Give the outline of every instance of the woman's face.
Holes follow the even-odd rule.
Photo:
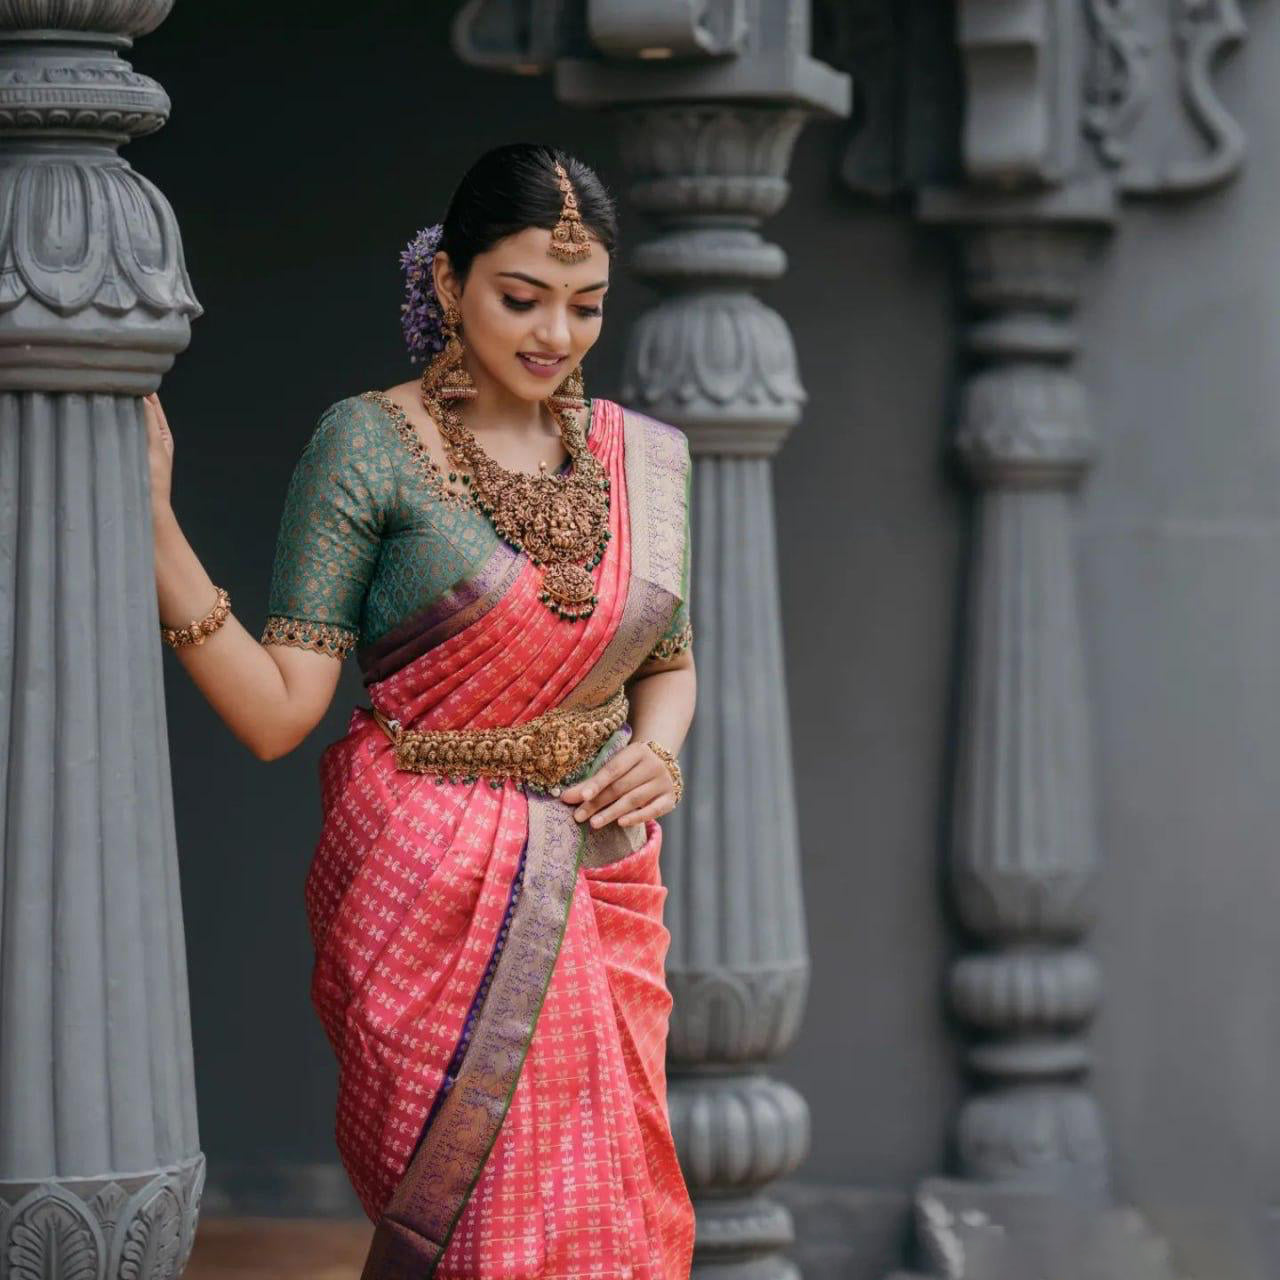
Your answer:
[[[545,400],[580,362],[599,337],[609,276],[608,254],[596,238],[589,239],[590,252],[571,264],[550,256],[551,232],[531,226],[498,242],[493,248],[475,258],[462,291],[445,252],[437,253],[434,264],[436,292],[444,306],[452,301],[461,312],[463,341],[471,359],[482,368],[472,368],[473,376],[486,374],[513,396],[527,401]]]

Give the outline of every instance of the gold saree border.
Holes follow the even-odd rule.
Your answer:
[[[618,405],[623,415],[624,458],[631,560],[627,597],[618,627],[597,662],[563,702],[568,705],[595,705],[613,694],[643,664],[670,623],[674,611],[687,589],[683,572],[685,530],[689,515],[690,456],[686,439],[676,428],[639,412]]]

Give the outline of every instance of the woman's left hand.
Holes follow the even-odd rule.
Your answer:
[[[619,826],[629,826],[669,813],[675,806],[675,789],[672,777],[662,759],[644,743],[632,743],[621,749],[600,769],[590,777],[565,789],[560,797],[565,803],[575,805],[574,818],[580,822],[590,820],[591,828],[598,828],[615,819]]]

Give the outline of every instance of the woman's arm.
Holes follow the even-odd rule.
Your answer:
[[[338,658],[289,646],[262,645],[238,621],[234,613],[200,645],[183,645],[174,652],[209,702],[239,740],[263,760],[275,759],[296,747],[319,722],[333,698],[341,668]],[[161,625],[179,628],[205,615],[215,602],[216,588],[183,533],[169,503],[174,441],[157,396],[146,396],[144,403],[148,431],[158,610]]]
[[[675,802],[675,786],[663,760],[644,743],[651,739],[678,755],[693,716],[696,699],[696,671],[691,646],[669,661],[650,660],[633,675],[627,686],[634,739],[592,777],[563,791],[560,799],[576,806],[574,817],[597,828],[615,819],[620,826],[634,825],[670,812]]]

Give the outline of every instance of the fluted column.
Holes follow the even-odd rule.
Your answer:
[[[165,19],[173,0],[0,0],[0,622],[0,820],[4,856],[0,895],[0,1276],[20,1280],[177,1277],[191,1249],[203,1172],[197,1132],[187,982],[155,606],[145,429],[138,395],[153,389],[189,338],[189,320],[199,313],[185,270],[176,221],[164,197],[116,153],[120,144],[162,126],[170,105],[159,84],[133,71],[120,52]]]
[[[964,226],[961,231],[963,280],[970,316],[963,335],[974,364],[962,387],[956,447],[977,489],[949,877],[956,910],[972,941],[949,976],[953,1007],[972,1033],[966,1055],[979,1089],[964,1105],[957,1124],[960,1173],[981,1180],[1013,1180],[1104,1200],[1109,1178],[1101,1114],[1086,1080],[1090,1057],[1082,1036],[1098,1006],[1099,970],[1083,942],[1094,915],[1098,867],[1088,706],[1072,540],[1071,496],[1094,456],[1095,440],[1084,388],[1069,365],[1078,343],[1071,321],[1091,240],[1110,220],[1110,192],[1080,193],[1073,210],[1079,221]]]

